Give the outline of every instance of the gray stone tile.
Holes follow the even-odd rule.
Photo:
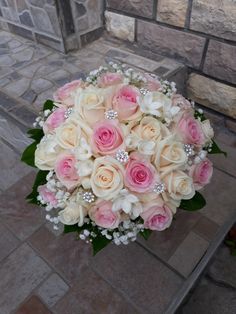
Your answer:
[[[190,232],[183,242],[180,245],[175,252],[171,257],[168,262],[171,266],[184,276],[188,277],[200,260],[207,249],[209,245],[209,242],[205,240],[204,239],[193,232]]]
[[[27,167],[21,163],[19,159],[20,159],[19,155],[15,153],[12,149],[3,142],[1,138],[0,137],[0,142],[1,146],[0,155],[1,173],[0,180],[0,185],[3,190],[5,190],[15,183],[21,178],[27,174],[31,171],[29,167]]]
[[[39,94],[34,102],[34,108],[38,111],[42,110],[43,105],[46,100],[49,99],[53,99],[53,95],[54,91],[55,91],[59,88],[56,86],[54,86],[48,90],[46,90],[46,91]]]
[[[1,247],[0,254],[0,262],[7,256],[18,246],[20,242],[1,222],[0,225],[0,249]]]
[[[27,49],[23,49],[18,52],[19,53],[12,54],[12,56],[17,62],[21,62],[30,61],[32,59],[34,52],[35,51],[31,48],[25,48]]]
[[[19,102],[16,100],[12,98],[8,95],[4,93],[1,90],[0,92],[0,107],[6,111],[8,111],[15,107],[19,105]]]
[[[220,226],[213,221],[209,219],[206,217],[202,216],[195,226],[194,225],[193,231],[205,239],[209,241],[211,241],[219,230]]]
[[[1,293],[0,304],[1,314],[8,314],[12,311],[16,309],[19,304],[47,277],[51,271],[50,267],[38,256],[36,254],[27,244],[23,244],[16,250],[6,259],[1,263],[0,272],[0,279],[1,277],[0,285]]]
[[[9,95],[14,95],[15,97],[19,97],[24,94],[29,87],[30,83],[30,80],[26,78],[20,78],[22,79],[13,82],[3,87],[5,92],[11,94]]]
[[[38,288],[37,293],[39,296],[48,307],[51,307],[55,305],[66,293],[69,289],[69,287],[64,281],[58,274],[54,273]]]
[[[62,300],[59,301],[53,309],[53,312],[59,314],[72,313],[95,314],[99,313],[104,314],[127,314],[136,314],[140,313],[124,298],[120,296],[118,292],[107,283],[99,276],[95,272],[90,269],[86,269],[78,278],[78,282],[77,283]]]
[[[3,192],[0,196],[0,218],[3,223],[13,232],[15,236],[21,240],[25,240],[35,232],[45,221],[45,214],[41,208],[35,205],[30,204],[26,202],[25,197],[31,192],[33,183],[35,178],[35,173],[31,172],[30,174],[26,176],[21,179],[7,190]],[[14,170],[14,165],[12,165],[13,173],[14,171],[15,176],[23,176],[22,171],[18,170]],[[28,167],[26,171],[30,171],[30,167]],[[8,175],[11,173],[8,169]],[[8,155],[8,159],[11,157]],[[18,164],[16,161],[16,165]]]
[[[8,66],[12,66],[15,62],[11,57],[12,56],[5,55],[1,55],[0,58],[0,66],[4,67]]]
[[[50,310],[45,306],[37,296],[33,295],[22,304],[20,306],[14,314],[32,314],[30,313],[37,314],[52,314]]]
[[[46,79],[40,78],[36,79],[34,79],[31,83],[31,89],[36,93],[40,93],[52,87],[54,85],[51,82]]]
[[[96,255],[91,261],[92,266],[106,281],[110,282],[112,286],[121,291],[139,308],[141,313],[164,313],[167,306],[174,296],[182,284],[182,279],[163,264],[138,245],[133,243],[128,246],[122,246],[110,245]]]
[[[25,125],[29,127],[32,127],[32,125],[35,120],[37,116],[36,113],[35,113],[27,108],[28,107],[24,106],[19,107],[19,106],[12,109],[11,114],[15,116],[15,118],[19,120]],[[44,101],[45,102],[46,98]]]

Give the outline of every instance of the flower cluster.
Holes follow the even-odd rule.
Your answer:
[[[80,238],[92,242],[98,237],[103,237],[117,244],[134,241],[139,232],[145,232],[145,229],[163,231],[171,225],[173,217],[183,200],[192,199],[197,191],[210,182],[213,170],[211,161],[206,156],[211,147],[214,133],[209,120],[200,119],[201,113],[196,111],[193,104],[176,92],[175,84],[160,80],[151,74],[138,74],[131,69],[125,70],[124,67],[113,64],[109,67],[102,67],[90,74],[86,81],[76,80],[58,89],[54,95],[53,108],[44,114],[44,118],[39,121],[44,133],[35,151],[35,164],[40,170],[48,172],[45,184],[38,187],[38,200],[49,211],[54,211],[54,217],[47,214],[48,219],[54,223],[61,223],[68,226],[77,226],[80,231]]]

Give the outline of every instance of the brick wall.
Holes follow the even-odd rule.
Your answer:
[[[106,26],[108,31],[115,36],[133,42],[133,41],[153,51],[176,59],[188,66],[189,72],[189,78],[187,84],[187,90],[188,96],[192,98],[197,102],[236,120],[236,0],[144,0],[106,0]]]

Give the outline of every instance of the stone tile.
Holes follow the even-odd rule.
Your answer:
[[[0,248],[1,246],[0,255],[0,262],[6,257],[19,245],[19,240],[4,226],[1,222],[0,225],[0,235],[1,233],[0,242]]]
[[[196,233],[206,240],[209,241],[211,241],[219,230],[219,225],[214,222],[211,220],[203,216],[200,219],[194,227],[193,230]]]
[[[51,271],[50,267],[26,244],[22,244],[21,246],[10,255],[1,263],[0,272],[0,279],[1,277],[0,285],[1,293],[0,304],[1,314],[9,314],[13,310],[15,310],[18,306],[40,283],[48,276]]]
[[[33,295],[19,307],[15,313],[16,314],[49,314],[51,313],[41,301],[37,296]]]
[[[90,258],[92,255],[91,247],[82,241],[76,240],[76,234],[68,234],[60,236],[56,236],[45,227],[41,227],[37,232],[33,234],[29,241],[34,248],[39,252],[41,256],[47,260],[50,264],[54,266],[57,271],[61,274],[63,278],[67,280],[71,283],[75,283],[78,279],[80,275],[87,266]]]
[[[8,42],[8,47],[11,49],[17,48],[21,46],[22,44],[20,41],[14,38]]]
[[[159,261],[135,243],[133,243],[128,246],[120,246],[110,245],[95,256],[91,262],[93,268],[107,281],[115,288],[121,291],[139,308],[141,313],[164,313],[165,309],[180,287],[182,283],[182,279]]]
[[[23,163],[20,163],[19,159],[19,155],[15,153],[12,149],[3,142],[1,138],[0,139],[1,147],[0,154],[1,174],[0,181],[0,185],[3,190],[5,190],[15,183],[21,178],[30,172],[30,168],[23,165]]]
[[[224,287],[221,287],[216,285],[210,281],[204,279],[196,289],[194,293],[187,304],[183,308],[181,314],[198,314],[200,313],[205,314],[232,314],[236,312],[236,303],[235,292],[234,290],[230,290]]]
[[[220,284],[225,284],[230,286],[236,289],[236,271],[235,273],[236,265],[236,261],[235,257],[230,254],[230,251],[228,247],[224,246],[221,246],[215,256],[213,261],[210,267],[209,266],[208,274],[211,278]]]
[[[193,270],[201,259],[204,254],[209,246],[209,242],[205,240],[201,237],[199,236],[195,233],[191,231],[188,235],[180,245],[175,252],[171,257],[168,262],[171,266],[184,276],[188,277]]]
[[[60,300],[53,309],[55,313],[60,314],[74,313],[93,314],[101,313],[104,314],[116,314],[114,313],[125,314],[127,313],[132,314],[138,314],[139,312],[135,309],[123,298],[107,283],[98,275],[90,269],[86,269],[81,275],[78,279],[78,282],[61,301]]]
[[[25,38],[33,40],[33,35],[31,31],[26,29],[22,27],[21,27],[8,23],[8,25],[10,32],[14,33]]]
[[[8,111],[15,107],[19,105],[19,102],[16,100],[12,98],[8,95],[4,93],[1,90],[0,92],[0,107],[5,110]]]
[[[37,98],[37,94],[33,91],[30,89],[26,91],[21,97],[23,99],[28,102],[32,104],[35,100]]]
[[[153,14],[153,0],[140,1],[126,0],[121,0],[118,2],[115,0],[107,0],[107,6],[114,9],[121,11],[123,11],[141,16],[147,17],[151,18]]]
[[[150,237],[147,241],[140,237],[138,241],[142,244],[163,260],[166,261],[170,258],[178,247],[184,240],[195,225],[198,223],[202,216],[197,212],[190,212],[184,211],[179,209],[172,224],[169,229],[162,232],[153,232]]]
[[[34,79],[31,83],[31,88],[34,92],[39,93],[40,93],[52,87],[54,85],[51,82],[46,79],[40,78],[38,79]]]
[[[141,20],[137,20],[137,41],[140,45],[164,55],[179,60],[192,67],[199,68],[205,43],[205,38],[199,37],[199,36],[187,33],[177,30],[169,28]]]
[[[236,133],[236,121],[232,119],[226,119],[225,123],[227,128],[231,131],[235,133]]]
[[[48,99],[52,99],[53,97],[53,93],[59,88],[56,86],[54,86],[48,90],[45,91],[39,94],[34,102],[34,109],[35,107],[37,111],[43,110],[42,109],[44,102]]]
[[[31,6],[30,8],[31,14],[32,16],[37,29],[45,32],[54,34],[54,30],[52,26],[51,22],[48,15],[46,11],[42,9],[37,7]]]
[[[32,127],[32,125],[35,120],[37,116],[36,113],[35,113],[27,108],[26,106],[20,106],[22,107],[17,107],[12,109],[11,114],[13,114],[14,115],[16,119],[20,120],[23,124],[29,127]],[[45,98],[44,102],[46,100]]]
[[[44,221],[43,212],[41,208],[35,205],[32,205],[26,202],[25,197],[30,193],[32,189],[32,185],[35,177],[35,173],[31,172],[28,176],[23,176],[22,171],[17,170],[13,170],[15,166],[12,165],[13,173],[18,175],[18,182],[13,185],[6,191],[1,194],[0,199],[0,217],[2,222],[9,227],[9,228],[14,234],[17,237],[21,240],[25,240],[31,235],[43,224]],[[10,154],[8,154],[8,159],[11,159]],[[23,165],[16,162],[14,163],[17,165]],[[8,169],[8,177],[11,173]],[[28,173],[30,170],[30,166],[27,169]],[[22,179],[19,180],[19,176],[23,177]]]
[[[22,79],[13,82],[5,86],[4,89],[5,92],[11,94],[9,95],[14,95],[15,97],[19,97],[25,93],[28,88],[30,84],[30,80],[26,78],[20,78]]]
[[[188,7],[188,0],[160,0],[158,1],[157,10],[157,20],[163,22],[173,25],[181,27],[184,27],[186,18],[186,15]]]
[[[12,66],[15,62],[12,58],[11,56],[5,55],[1,55],[0,58],[0,66],[4,67],[8,66]]]
[[[230,176],[221,171],[214,169],[213,177],[210,184],[201,192],[204,196],[207,202],[206,206],[200,212],[205,215],[205,216],[221,226],[229,219],[233,219],[232,217],[234,214],[234,220],[236,215],[235,211],[236,189],[236,180]],[[218,156],[218,158],[223,158],[222,156]]]
[[[19,52],[12,54],[12,56],[17,62],[21,62],[30,61],[32,59],[34,52],[35,51],[31,48],[27,48],[25,49],[21,49]]]
[[[4,78],[0,79],[0,87],[4,87],[6,85],[10,83],[10,80],[7,78]]]
[[[59,274],[54,273],[41,285],[37,291],[37,293],[43,301],[49,308],[55,305],[66,293],[69,289],[69,286],[57,275]]]

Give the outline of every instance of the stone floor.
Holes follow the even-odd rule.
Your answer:
[[[78,52],[66,56],[0,30],[0,135],[1,141],[0,160],[1,164],[0,193],[0,314],[45,314],[52,313],[56,314],[129,313],[167,314],[175,312],[181,302],[180,314],[194,313],[198,314],[225,313],[231,314],[236,312],[235,290],[236,286],[235,272],[236,260],[229,256],[227,248],[222,247],[201,283],[193,290],[195,285],[230,227],[236,219],[235,201],[236,197],[236,135],[222,128],[217,122],[216,135],[219,144],[230,154],[226,160],[222,155],[214,157],[215,171],[212,183],[204,192],[208,205],[201,212],[193,213],[179,211],[175,221],[169,230],[161,233],[154,233],[147,242],[140,239],[127,247],[117,247],[111,244],[93,258],[88,245],[75,239],[74,235],[61,235],[54,231],[45,222],[43,209],[25,203],[24,197],[30,190],[35,173],[32,169],[23,165],[19,160],[20,154],[29,141],[25,134],[27,127],[31,125],[44,100],[51,97],[54,90],[71,79],[82,77],[90,70],[111,59],[117,59],[144,70],[155,72],[169,79],[176,79],[180,88],[183,88],[183,80],[185,69],[175,61],[142,51],[119,42],[102,38]]]

